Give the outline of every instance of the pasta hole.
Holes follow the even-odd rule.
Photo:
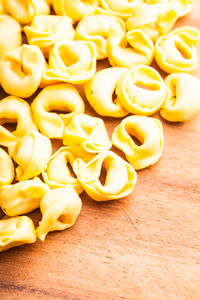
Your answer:
[[[132,135],[130,135],[130,136],[133,141],[137,146],[141,146],[143,143],[136,137]]]
[[[62,114],[71,113],[71,111],[67,106],[60,104],[61,105],[55,104],[56,105],[52,104],[46,108],[48,112],[59,114]]]
[[[93,127],[86,125],[82,125],[82,128],[87,135],[90,136],[92,134],[93,128]]]
[[[78,62],[78,58],[74,55],[76,54],[72,52],[74,51],[69,51],[71,50],[67,48],[67,49],[66,51],[66,47],[62,46],[64,47],[60,47],[59,51],[59,55],[66,67],[68,67]]]
[[[77,178],[77,177],[70,163],[67,163],[67,167],[70,173],[70,174],[73,178]]]
[[[126,127],[127,132],[134,143],[134,144],[138,146],[142,146],[144,143],[144,138],[138,131],[131,127],[127,126],[127,129]]]
[[[16,131],[17,127],[17,122],[15,121],[9,121],[9,123],[6,119],[4,123],[4,120],[1,120],[0,124],[3,125],[4,129],[5,128],[11,132],[12,132]]]
[[[112,95],[112,101],[115,105],[116,103],[117,95],[115,91],[115,89]]]
[[[101,172],[99,178],[99,180],[103,187],[105,185],[106,181],[107,172],[106,168],[105,163],[103,163],[101,168]]]
[[[156,84],[150,83],[145,85],[145,84],[140,82],[136,83],[138,82],[135,83],[136,87],[137,87],[144,90],[151,91],[158,90],[158,85]]]
[[[65,224],[72,224],[72,218],[70,214],[66,214],[64,215],[65,214],[61,215],[58,219],[59,222]]]
[[[183,47],[178,43],[176,43],[176,47],[179,52],[184,59],[190,59],[191,58],[191,54]]]

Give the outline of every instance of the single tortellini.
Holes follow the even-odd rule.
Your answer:
[[[25,136],[18,141],[14,147],[9,147],[9,153],[15,162],[19,165],[16,169],[16,179],[19,181],[23,181],[37,176],[45,169],[50,158],[52,153],[52,146],[49,138],[43,135],[37,131],[33,131],[28,135]]]
[[[14,146],[19,139],[36,129],[36,127],[33,120],[31,111],[30,107],[27,102],[19,98],[13,97],[14,96],[9,96],[0,101],[0,145],[7,147]],[[10,131],[5,127],[3,125],[8,123],[16,123],[17,125],[15,130],[14,131]]]
[[[7,15],[0,15],[0,58],[6,52],[14,49],[21,46],[22,42],[21,27],[19,23],[13,18]]]
[[[59,188],[64,187],[69,184],[75,189],[78,194],[82,193],[83,189],[78,180],[71,171],[69,167],[67,166],[71,166],[72,169],[73,167],[73,163],[75,159],[75,158],[69,147],[63,147],[59,149],[58,149],[51,158],[47,166],[46,170],[42,173],[44,181],[53,189],[55,188]]]
[[[134,12],[134,10],[138,5],[140,2],[140,0],[128,0],[130,1],[124,0],[101,0],[101,3],[102,7],[110,13],[114,15],[122,18],[125,19],[132,16]]]
[[[87,99],[90,104],[97,113],[102,116],[107,116],[112,117],[121,118],[129,114],[120,103],[118,98],[113,99],[113,95],[115,92],[118,82],[122,75],[128,69],[124,68],[107,68],[97,72],[94,76],[84,87]]]
[[[94,75],[96,71],[96,48],[94,43],[87,41],[69,41],[60,41],[55,44],[50,52],[49,59],[49,64],[44,73],[42,82],[42,86],[46,86],[52,84],[60,82],[64,82],[68,83],[79,84],[85,83],[91,79]]]
[[[125,36],[121,37],[123,36],[117,31],[112,28],[108,40],[108,48],[107,46],[108,54],[108,58],[111,65],[114,66],[130,68],[134,65],[141,64],[150,65],[153,59],[154,55],[154,45],[151,39],[142,30],[138,29],[133,30],[128,32]]]
[[[37,46],[43,52],[44,56],[48,58],[50,51],[55,43],[62,40],[73,40],[74,38],[75,32],[72,25],[72,20],[65,16],[45,15],[40,16],[36,16],[33,20],[30,26],[24,27],[24,31],[26,35],[29,44]]]
[[[123,21],[119,18],[113,16],[109,14],[105,11],[99,8],[98,8],[91,14],[84,16],[83,18],[78,25],[76,29],[76,39],[78,40],[82,40],[91,41],[95,43],[97,51],[97,59],[103,59],[107,57],[108,56],[107,45],[108,39],[111,29],[111,28],[117,32],[122,38],[125,34],[125,26]]]
[[[77,193],[72,186],[68,185],[64,188],[59,188],[52,190],[45,195],[42,199],[40,205],[41,212],[43,216],[41,221],[39,222],[39,226],[36,231],[38,238],[42,241],[44,241],[47,234],[51,231],[64,230],[74,225],[79,214],[82,206],[82,202]]]
[[[14,174],[15,174],[14,170],[14,166],[12,160],[9,155],[8,155],[6,151],[4,151],[1,147],[0,149],[0,186],[2,185],[6,185],[11,184],[14,178]]]
[[[133,114],[139,114],[148,116],[158,111],[162,105],[165,99],[166,93],[166,87],[162,78],[158,72],[153,68],[148,66],[142,65],[137,65],[130,70],[124,73],[120,79],[117,88],[116,93],[121,104],[125,107],[125,109]]]
[[[165,79],[165,83],[167,87],[167,93],[165,101],[161,108],[160,113],[163,118],[169,121],[174,122],[185,122],[191,120],[200,110],[200,80],[192,75],[185,73],[175,73],[170,75]]]
[[[197,48],[200,38],[200,32],[197,28],[186,26],[188,27],[180,27],[176,29],[167,35],[159,38],[156,43],[155,48],[155,58],[157,63],[161,69],[168,73],[181,72],[187,72],[189,73],[193,71],[197,68],[198,62]]]
[[[42,15],[49,14],[50,10],[49,6],[45,0],[4,0],[5,2],[6,9],[10,15],[14,17],[19,23],[24,24],[29,24],[33,20],[34,16],[38,15]]]
[[[79,181],[88,195],[93,199],[97,201],[103,201],[119,199],[128,195],[132,192],[136,183],[137,177],[136,173],[131,165],[125,161],[113,152],[109,151],[105,151],[95,156],[90,162],[86,163],[81,159],[76,159],[73,166],[79,180]],[[102,172],[106,173],[105,182],[104,184],[100,182]]]
[[[26,214],[36,209],[40,206],[40,202],[43,197],[46,193],[50,191],[50,188],[37,177],[31,180],[25,181],[10,185],[5,185],[0,187],[0,205],[5,214],[12,217],[19,215]]]
[[[133,167],[133,168],[137,170],[145,168],[154,164],[160,159],[162,153],[164,140],[163,133],[162,125],[160,121],[156,119],[148,117],[140,116],[131,116],[124,119],[115,129],[112,136],[112,141],[113,145],[114,145],[125,153],[127,159]],[[138,143],[133,139],[133,138],[137,139]]]
[[[20,246],[24,244],[34,243],[35,242],[37,237],[34,225],[32,221],[29,217],[25,216],[18,216],[20,217],[9,218],[4,220],[0,220],[0,252],[2,252],[9,249],[13,247]]]
[[[92,12],[98,5],[99,4],[99,0],[53,0],[53,7],[57,15],[65,15],[69,17],[75,22],[80,21],[84,15],[85,15]]]
[[[26,98],[31,96],[35,92],[39,86],[45,69],[45,60],[41,51],[38,47],[30,45],[24,45],[23,46],[7,52],[3,55],[0,64],[0,70],[1,68],[0,77],[0,81],[3,88],[7,93],[15,96],[20,97]]]
[[[85,107],[82,99],[77,90],[74,86],[67,84],[57,84],[44,88],[38,95],[33,102],[31,106],[34,116],[39,128],[42,133],[50,138],[57,138],[62,139],[65,126],[69,123],[73,116],[84,112]],[[58,113],[54,112],[57,111]]]
[[[69,146],[81,146],[86,152],[93,153],[97,153],[111,148],[111,144],[106,128],[102,119],[98,118],[85,114],[80,114],[73,117],[70,123],[65,127],[63,139],[63,144]]]

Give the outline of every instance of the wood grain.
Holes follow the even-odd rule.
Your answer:
[[[83,208],[79,218],[74,227],[63,232],[57,232],[49,234],[45,243],[37,242],[32,245],[26,245],[0,254],[0,299],[60,299],[75,300],[96,299],[103,300],[111,299],[152,300],[173,299],[196,300],[200,299],[200,168],[199,164],[200,146],[200,119],[198,115],[193,121],[185,124],[170,124],[162,120],[164,128],[165,142],[164,153],[159,163],[152,167],[138,173],[138,182],[132,195],[121,200],[105,203],[97,203],[91,200],[87,195],[83,194]],[[200,28],[199,12],[200,8],[200,1],[196,0],[193,12],[179,21],[177,25],[192,25]],[[115,126],[121,121],[108,118],[104,118],[110,136]],[[39,210],[30,214],[36,225],[41,217]],[[99,68],[105,67],[109,64],[105,61],[98,64]],[[87,105],[87,113],[95,115],[93,110]],[[195,74],[200,78],[200,67]]]

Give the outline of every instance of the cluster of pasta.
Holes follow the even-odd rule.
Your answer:
[[[0,0],[0,84],[8,96],[0,101],[0,206],[5,215],[0,222],[0,252],[22,244],[35,242],[37,237],[43,242],[50,231],[63,230],[72,226],[76,221],[82,206],[80,195],[84,190],[93,200],[102,201],[118,199],[131,194],[134,189],[137,178],[136,170],[141,170],[156,163],[161,157],[164,142],[162,122],[150,116],[159,111],[162,118],[172,122],[181,122],[191,120],[200,110],[200,81],[191,74],[196,68],[198,63],[197,48],[200,37],[200,31],[190,26],[182,27],[171,31],[177,20],[191,11],[194,0],[88,0]],[[105,117],[124,118],[114,130],[110,140],[103,119],[85,114],[85,104],[75,85],[83,85],[87,100],[98,115]],[[36,230],[30,218],[24,215],[40,207],[42,218]],[[97,61],[107,58],[111,67],[96,72]],[[156,69],[150,66],[154,58],[161,69],[169,74],[164,81]],[[50,139],[60,139],[64,145],[52,154],[52,144]],[[127,162],[111,150],[112,145],[121,150],[127,158]],[[22,27],[28,43],[22,43]],[[32,95],[41,87],[42,89],[36,97]],[[31,104],[23,99],[33,97]],[[15,130],[11,129],[12,123],[16,123]],[[11,127],[5,125],[11,122]],[[104,173],[104,183],[101,176]]]

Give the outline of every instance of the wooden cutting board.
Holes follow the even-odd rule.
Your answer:
[[[83,205],[81,213],[74,227],[68,230],[49,234],[44,243],[38,241],[34,244],[19,247],[0,254],[0,299],[51,299],[82,300],[87,299],[112,300],[119,299],[144,300],[149,299],[153,300],[172,299],[196,300],[200,299],[200,114],[192,121],[185,124],[171,124],[162,120],[164,129],[165,141],[164,153],[159,163],[148,169],[138,172],[138,180],[135,190],[132,195],[121,200],[104,203],[97,203],[89,198],[85,193],[82,197]],[[177,25],[191,25],[200,28],[200,1],[196,0],[193,12],[179,21]],[[105,118],[106,125],[110,136],[115,126],[121,121]],[[36,225],[41,217],[38,209],[30,214]],[[108,66],[107,60],[98,64],[100,68]],[[87,113],[95,115],[93,110],[87,105]],[[200,78],[200,66],[195,74]]]

